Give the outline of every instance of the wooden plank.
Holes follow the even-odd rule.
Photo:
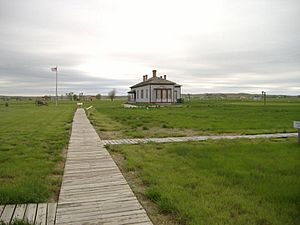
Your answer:
[[[13,216],[12,221],[17,220],[21,220],[25,217],[24,216],[26,209],[26,204],[18,204],[15,209],[14,215]]]
[[[108,202],[105,204],[97,203],[99,204],[92,203],[81,205],[80,203],[77,205],[73,205],[69,207],[59,209],[59,212],[61,212],[63,217],[64,216],[70,214],[74,214],[86,212],[91,212],[98,211],[100,210],[102,214],[109,212],[113,210],[135,210],[142,209],[141,205],[137,203],[135,199],[131,200],[133,201],[123,202],[113,202],[115,203]]]
[[[266,134],[246,135],[222,135],[214,136],[216,135],[208,136],[200,136],[180,137],[176,137],[156,138],[134,139],[126,139],[108,140],[104,140],[106,144],[131,144],[142,143],[155,142],[159,143],[174,142],[178,142],[195,141],[199,140],[218,139],[231,139],[246,138],[250,139],[257,138],[284,138],[297,136],[297,133],[277,133],[273,134]]]
[[[83,110],[78,109],[75,114],[73,122],[71,140],[69,146],[63,179],[56,215],[56,225],[69,224],[82,224],[86,223],[101,224],[111,221],[117,224],[125,224],[119,221],[129,221],[126,224],[133,224],[136,222],[146,222],[150,221],[143,208],[137,200],[122,174],[104,146],[105,143],[114,144],[121,144],[130,143],[129,139],[101,141],[94,129],[89,122]],[[131,142],[144,141],[144,140],[136,140],[132,139]]]
[[[131,225],[142,224],[140,223],[145,224],[145,223],[149,225],[151,224],[152,225],[151,221],[146,217],[141,215],[142,216],[136,215],[132,216],[128,216],[120,218],[113,218],[109,220],[105,220],[104,219],[103,224],[108,225],[112,225],[129,224]]]
[[[125,139],[125,143],[127,144],[131,144],[130,143],[129,139]]]
[[[107,202],[119,201],[120,199],[124,201],[127,201],[136,200],[136,198],[130,197],[121,197],[117,198],[110,198],[98,200],[90,199],[91,198],[87,199],[86,198],[84,199],[77,199],[67,200],[61,201],[61,204],[68,204],[81,203],[89,202],[90,203],[108,201]],[[60,204],[58,205],[59,207],[60,205]]]
[[[111,224],[119,225],[122,224],[133,224],[141,222],[150,222],[150,220],[145,213],[140,213],[136,214],[136,212],[132,212],[132,214],[127,215],[117,216],[111,215],[111,217],[107,217],[103,218],[101,216],[95,215],[85,215],[81,217],[73,218],[75,217],[69,217],[65,220],[61,220],[60,224],[73,224],[71,225],[80,224],[106,224],[104,225]]]
[[[45,203],[41,203],[39,204],[38,204],[37,208],[37,212],[36,217],[35,224],[45,225],[46,223],[47,208],[47,204]]]
[[[76,195],[74,196],[66,196],[62,198],[61,197],[61,202],[73,202],[90,201],[98,201],[111,200],[123,198],[127,198],[129,199],[134,197],[133,193],[131,193],[127,191],[126,193],[110,195],[111,196],[97,196],[93,194],[93,195],[86,196],[82,196],[78,197]]]
[[[36,216],[37,204],[28,204],[25,212],[24,219],[31,223],[34,223],[35,221]]]
[[[56,213],[57,203],[48,203],[47,218],[47,220],[46,225],[54,225],[55,223],[55,219]]]
[[[0,219],[2,214],[2,213],[4,209],[5,205],[0,205]]]
[[[96,194],[101,192],[101,194],[112,193],[120,191],[126,191],[124,190],[130,191],[130,189],[127,185],[123,184],[121,185],[109,186],[95,187],[89,188],[85,188],[74,190],[69,190],[63,195],[70,195],[83,194],[92,193]]]
[[[135,210],[119,212],[113,212],[105,214],[103,214],[102,215],[101,210],[97,210],[93,212],[89,211],[82,213],[75,214],[71,215],[64,215],[64,217],[58,218],[60,221],[65,222],[67,221],[72,222],[76,222],[81,221],[85,219],[90,219],[90,220],[99,218],[99,222],[106,221],[111,221],[113,220],[122,221],[123,218],[127,216],[130,217],[143,217],[144,219],[147,218],[144,210]]]
[[[124,196],[126,195],[133,196],[127,188],[124,190],[119,190],[111,191],[106,191],[102,193],[100,189],[100,192],[99,190],[84,192],[80,192],[74,193],[76,192],[70,193],[72,194],[68,193],[64,194],[65,198],[69,199],[76,198],[79,194],[80,196],[79,198],[85,197],[83,198],[91,198],[95,197],[95,200],[101,197],[102,198],[113,197],[117,196],[116,197]]]
[[[6,205],[3,211],[1,216],[0,221],[2,221],[6,223],[10,223],[11,220],[15,209],[16,205]]]

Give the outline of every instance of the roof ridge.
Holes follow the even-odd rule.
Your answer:
[[[160,85],[158,84],[165,85],[175,85],[176,83],[172,81],[165,79],[161,77],[152,77],[144,81],[138,83],[130,87],[130,88],[134,88],[147,85],[148,84],[156,84]]]

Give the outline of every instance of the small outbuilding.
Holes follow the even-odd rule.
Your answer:
[[[128,102],[131,103],[175,103],[180,102],[181,98],[181,85],[178,84],[167,79],[166,75],[158,77],[157,75],[157,71],[153,69],[153,76],[148,79],[148,75],[143,75],[143,81],[132,86],[130,91],[128,93]]]

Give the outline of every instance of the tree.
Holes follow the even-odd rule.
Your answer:
[[[114,99],[116,94],[116,90],[114,89],[108,93],[108,96],[111,100],[112,102]]]
[[[83,92],[79,93],[79,97],[78,95],[79,100],[84,101],[84,93]]]
[[[73,94],[73,100],[77,101],[78,100],[78,96],[75,94]]]
[[[73,100],[73,94],[75,93],[71,92],[68,92],[70,93],[66,93],[66,96],[70,99],[68,100]]]
[[[95,96],[97,100],[101,100],[101,94],[98,94]]]

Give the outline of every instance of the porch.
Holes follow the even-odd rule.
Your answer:
[[[173,102],[172,93],[172,89],[170,88],[155,88],[154,90],[154,94],[155,98],[151,101],[153,102],[158,103],[171,103]]]

